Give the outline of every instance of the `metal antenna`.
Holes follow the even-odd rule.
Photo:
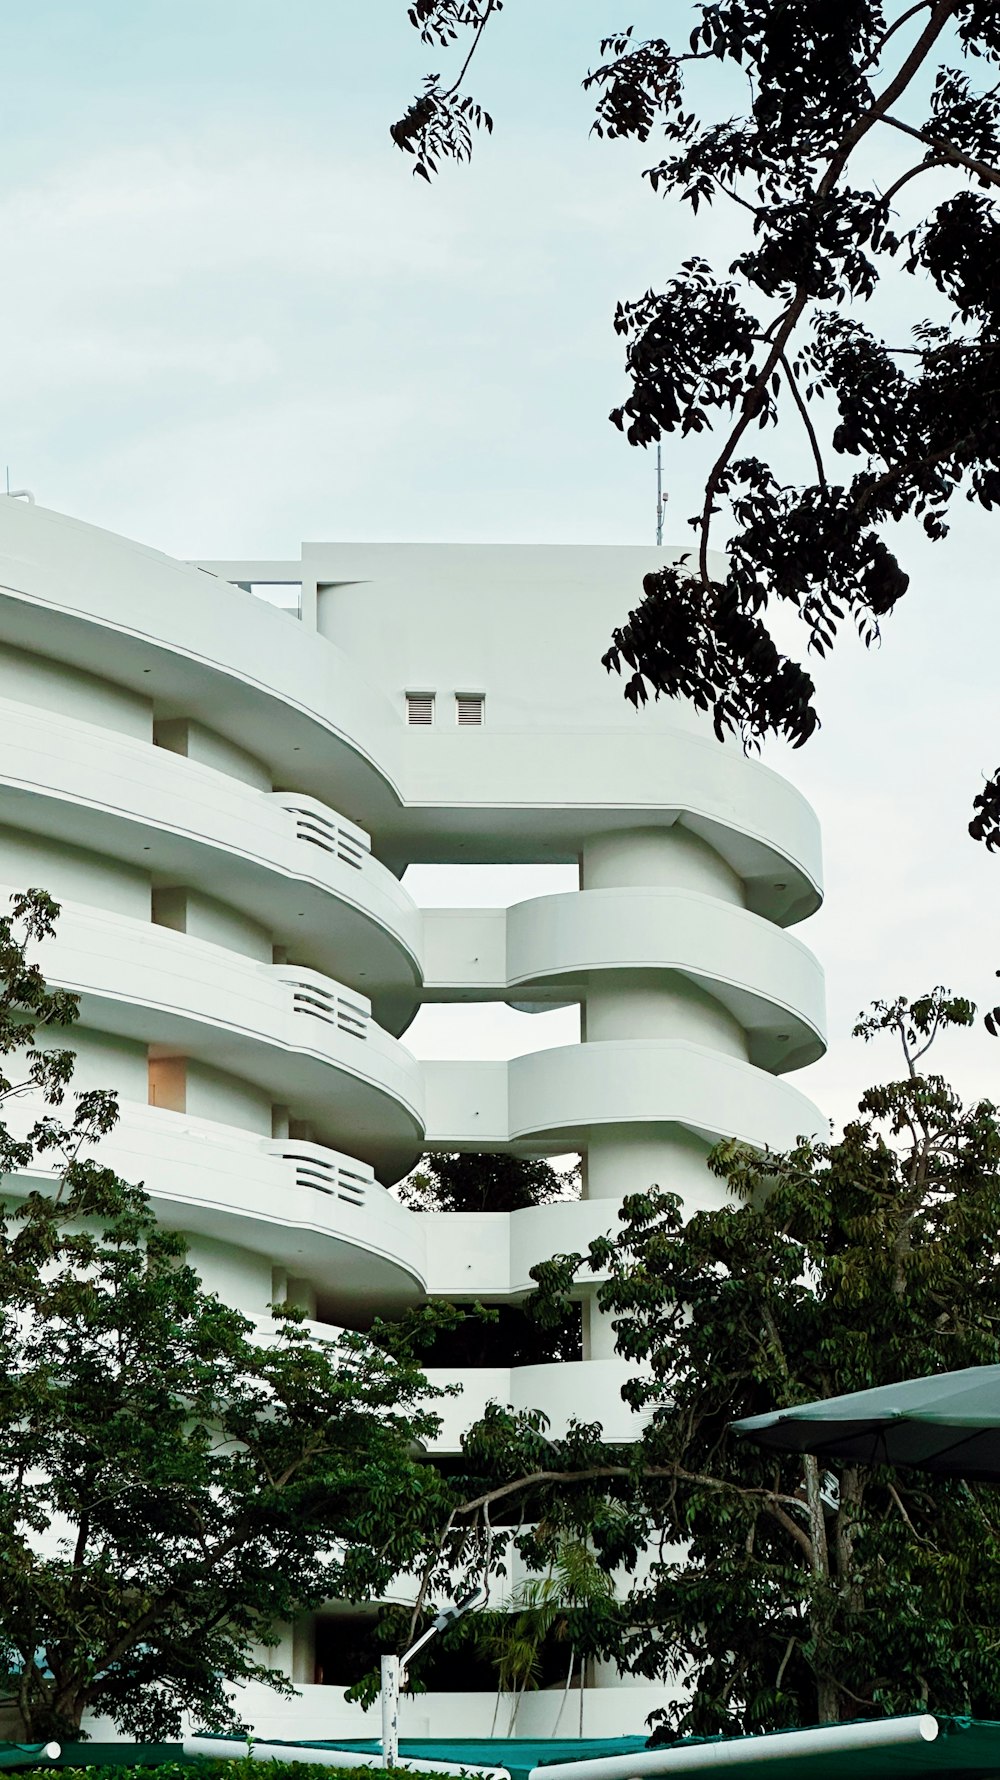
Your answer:
[[[665,498],[663,494],[662,481],[662,447],[658,441],[656,459],[657,487],[656,531],[656,545],[661,547],[663,540],[663,511]]]

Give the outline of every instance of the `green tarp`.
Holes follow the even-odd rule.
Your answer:
[[[1000,1780],[1000,1723],[956,1718],[939,1718],[939,1736],[932,1742],[911,1743],[904,1746],[826,1755],[759,1757],[769,1738],[693,1740],[674,1749],[704,1747],[707,1757],[713,1747],[723,1743],[736,1754],[742,1743],[753,1746],[755,1760],[729,1760],[719,1780],[797,1780],[953,1780]],[[531,1768],[551,1763],[631,1754],[647,1747],[644,1734],[609,1739],[402,1739],[400,1754],[432,1761],[508,1768],[514,1780],[526,1780]],[[144,1745],[96,1743],[65,1745],[58,1763],[45,1763],[22,1746],[0,1744],[0,1768],[44,1766],[127,1768],[198,1759],[183,1756],[179,1744]],[[322,1741],[310,1740],[294,1747],[378,1752],[379,1743],[371,1738]],[[669,1780],[669,1750],[665,1751],[664,1775]]]
[[[63,1743],[61,1757],[53,1761],[31,1753],[31,1746],[0,1743],[0,1769],[76,1767],[115,1768],[154,1767],[168,1763],[194,1761],[184,1756],[181,1743],[138,1744],[127,1742]]]
[[[9,1769],[34,1765],[48,1765],[46,1758],[41,1754],[44,1744],[28,1745],[0,1743],[0,1769]]]
[[[1000,1780],[1000,1722],[938,1717],[939,1735],[933,1742],[820,1756],[760,1758],[759,1750],[768,1738],[693,1740],[672,1747],[690,1749],[724,1742],[736,1750],[741,1742],[754,1743],[754,1760],[728,1762],[719,1780],[859,1780],[911,1780],[924,1775],[929,1780],[949,1780],[953,1776],[976,1780]],[[526,1780],[532,1768],[547,1764],[630,1754],[648,1748],[645,1734],[609,1739],[401,1739],[400,1755],[441,1761],[508,1768],[513,1780]],[[313,1740],[299,1747],[342,1748],[371,1753],[380,1750],[378,1740],[337,1739],[323,1743]],[[664,1767],[665,1780],[669,1780],[669,1766]]]
[[[509,1769],[513,1780],[526,1780],[532,1768],[542,1764],[631,1754],[647,1748],[647,1735],[641,1734],[613,1739],[521,1739],[515,1738],[453,1739],[401,1738],[399,1754],[425,1760]],[[324,1745],[369,1753],[378,1752],[381,1746],[377,1740],[350,1740],[344,1739]],[[325,1746],[311,1741],[310,1746],[318,1748]]]

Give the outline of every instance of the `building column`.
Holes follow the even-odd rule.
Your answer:
[[[652,958],[645,968],[639,959],[632,968],[591,972],[582,1011],[581,1034],[584,1044],[605,1040],[682,1040],[747,1061],[746,1035],[733,1016],[704,989],[677,970],[657,969]],[[715,1208],[727,1202],[724,1187],[704,1167],[711,1144],[677,1123],[621,1123],[591,1128],[584,1165],[584,1194],[589,1198],[618,1198],[656,1186],[679,1193],[690,1210]],[[659,888],[684,889],[743,907],[743,886],[734,871],[705,841],[677,826],[602,834],[585,843],[581,860],[581,889]]]

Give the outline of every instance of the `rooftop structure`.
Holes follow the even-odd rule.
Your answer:
[[[714,739],[694,714],[665,703],[634,712],[599,657],[662,552],[639,548],[307,544],[294,562],[183,562],[14,499],[0,502],[0,892],[41,884],[65,911],[44,962],[49,979],[80,994],[78,1085],[117,1088],[123,1115],[103,1154],[122,1174],[145,1182],[162,1221],[185,1231],[204,1281],[253,1317],[287,1297],[323,1325],[359,1324],[428,1295],[514,1304],[530,1289],[530,1267],[612,1228],[618,1199],[655,1181],[697,1206],[717,1203],[721,1190],[703,1160],[720,1136],[784,1146],[823,1122],[787,1077],[823,1052],[823,983],[818,963],[790,930],[820,903],[820,837],[809,805],[781,778]],[[582,1359],[557,1365],[467,1371],[446,1410],[445,1451],[489,1399],[545,1409],[557,1431],[576,1414],[627,1440],[632,1422],[619,1394],[625,1371],[607,1326],[584,1296]],[[388,1192],[426,1149],[582,1155],[583,1197],[513,1213],[415,1214]],[[402,1039],[424,1001],[581,1006],[581,1042],[497,1061],[418,1062]],[[574,864],[580,888],[495,909],[420,910],[403,876],[412,862]],[[245,1713],[261,1736],[364,1735],[370,1721],[315,1679],[315,1626],[292,1630],[283,1657],[303,1696],[291,1704],[248,1689]],[[493,1710],[480,1695],[426,1694],[403,1706],[406,1735],[476,1735]],[[625,1716],[614,1673],[592,1672],[584,1705],[587,1735],[640,1727],[663,1688],[630,1687]],[[557,1699],[528,1695],[517,1728],[550,1736]]]

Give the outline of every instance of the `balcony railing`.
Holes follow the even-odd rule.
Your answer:
[[[351,1037],[367,1040],[371,1014],[370,1002],[329,978],[308,968],[280,967],[280,978],[291,991],[293,1010],[296,1014],[317,1019]]]
[[[273,794],[294,820],[296,836],[299,840],[315,846],[354,869],[362,870],[371,852],[370,837],[361,829],[328,809],[316,799],[288,793]]]
[[[363,1208],[370,1191],[376,1187],[373,1171],[360,1162],[323,1146],[295,1139],[277,1139],[271,1143],[271,1152],[293,1167],[297,1185],[336,1199],[357,1208]]]

